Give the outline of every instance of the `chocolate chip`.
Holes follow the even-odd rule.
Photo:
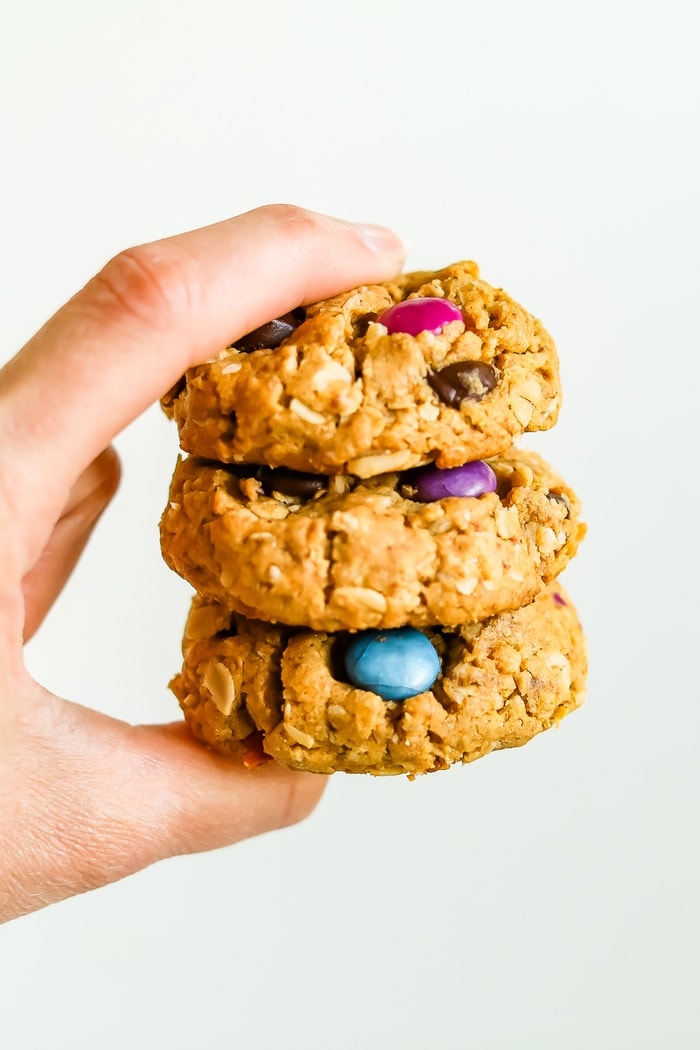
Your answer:
[[[504,474],[505,475],[497,475],[498,481],[496,493],[501,501],[504,501],[513,490],[513,486],[511,477]]]
[[[404,476],[399,476],[396,485],[396,490],[403,499],[414,501],[416,498],[417,490],[411,479],[408,479]]]
[[[275,349],[296,330],[305,318],[303,308],[298,308],[278,318],[274,319],[244,336],[233,344],[233,348],[244,351],[251,351],[261,349]]]
[[[256,464],[222,463],[212,460],[208,461],[204,460],[213,468],[222,470],[236,478],[243,479],[255,477],[257,472],[260,468]]]
[[[328,652],[329,670],[332,677],[337,681],[349,684],[345,663],[345,656],[350,640],[352,636],[343,631],[336,634],[332,635],[330,639],[331,643]]]
[[[299,472],[286,468],[276,468],[260,467],[256,475],[266,494],[271,495],[275,493],[301,499],[309,499],[327,488],[328,482],[326,476]]]
[[[495,388],[498,380],[496,370],[489,364],[478,361],[454,362],[435,372],[428,373],[427,380],[440,399],[449,406],[457,408],[465,400],[480,400]]]
[[[187,384],[185,375],[183,375],[167,392],[162,399],[164,405],[168,406],[172,406],[174,403],[185,390]]]
[[[570,514],[571,510],[569,499],[562,493],[558,493],[550,491],[545,494],[550,501],[561,504],[565,508],[567,518]]]
[[[358,338],[364,337],[367,333],[369,324],[376,321],[378,316],[377,312],[369,312],[354,319],[352,327],[353,337]]]

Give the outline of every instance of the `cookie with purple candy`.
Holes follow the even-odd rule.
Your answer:
[[[362,479],[349,475],[329,476],[295,472],[286,468],[237,467],[191,457],[179,462],[173,477],[169,501],[161,520],[161,545],[166,562],[203,595],[245,616],[325,631],[453,625],[474,621],[530,602],[568,563],[585,531],[579,520],[578,497],[535,452],[511,449],[506,454],[452,468],[426,467]]]
[[[474,262],[460,262],[438,271],[405,274],[386,284],[361,287],[278,318],[239,338],[210,361],[190,370],[161,401],[166,412],[178,422],[182,450],[225,463],[247,463],[329,475],[346,474],[368,477],[434,462],[443,469],[504,452],[522,432],[548,429],[556,422],[561,398],[556,345],[540,322],[502,290],[481,280]]]
[[[192,732],[217,752],[241,757],[247,766],[256,766],[270,757],[293,769],[322,773],[420,774],[470,762],[496,750],[521,746],[583,703],[587,653],[576,612],[561,584],[552,583],[529,605],[463,626],[332,634],[250,620],[200,596],[194,599],[183,640],[183,669],[170,683]]]

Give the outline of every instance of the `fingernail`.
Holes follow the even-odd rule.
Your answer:
[[[352,227],[361,239],[374,253],[395,258],[404,259],[410,251],[410,245],[407,240],[385,227],[369,224],[353,223]]]

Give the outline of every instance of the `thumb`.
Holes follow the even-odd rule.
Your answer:
[[[30,731],[18,721],[5,730],[3,747],[8,746],[12,761],[0,766],[0,821],[3,839],[10,847],[0,859],[0,922],[120,879],[166,857],[221,847],[301,820],[310,813],[323,791],[325,777],[288,771],[272,761],[254,769],[213,754],[193,740],[183,725],[134,727],[57,698],[34,686],[43,696],[32,698]]]

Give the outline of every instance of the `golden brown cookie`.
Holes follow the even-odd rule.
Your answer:
[[[223,462],[266,464],[314,472],[368,477],[433,461],[444,468],[503,452],[524,431],[545,430],[555,424],[561,402],[556,347],[540,323],[503,291],[479,279],[476,263],[463,261],[439,271],[406,274],[387,284],[361,287],[272,322],[222,351],[214,360],[191,369],[161,403],[178,424],[183,450]],[[454,305],[445,325],[436,331],[389,332],[385,310],[408,299],[438,299]]]
[[[440,657],[441,671],[431,689],[403,701],[385,701],[375,693],[352,685],[343,669],[342,648],[352,636],[281,627],[246,619],[200,597],[194,599],[185,632],[183,669],[170,684],[196,737],[223,754],[250,756],[247,764],[256,765],[259,748],[287,767],[321,773],[337,771],[380,774],[426,773],[476,759],[498,749],[519,746],[559,721],[583,702],[587,661],[583,636],[574,607],[559,582],[553,581],[530,605],[455,629],[431,628],[423,631]]]
[[[301,487],[310,484],[310,495],[293,495],[295,477],[285,473],[281,482],[287,493],[276,491],[276,472],[242,478],[240,470],[191,457],[178,463],[160,528],[165,561],[204,595],[244,615],[264,620],[328,630],[466,623],[527,603],[569,563],[585,530],[579,519],[579,503],[574,493],[536,453],[515,449],[489,460],[499,488],[479,497],[450,497],[423,503],[414,498],[414,474],[391,474],[363,480],[346,476],[297,478]]]

